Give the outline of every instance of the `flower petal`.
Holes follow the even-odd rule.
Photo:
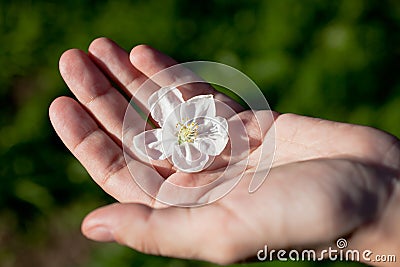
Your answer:
[[[162,129],[162,134],[163,150],[166,157],[168,157],[172,155],[173,151],[175,146],[178,145],[178,141],[173,128],[171,130],[171,127],[165,127],[170,124],[167,121],[166,123]]]
[[[200,152],[193,144],[187,143],[183,144],[175,147],[172,156],[172,161],[175,166],[181,171],[190,173],[194,172],[198,172],[202,170],[207,163],[209,159],[208,155]]]
[[[216,109],[215,102],[212,94],[209,95],[199,95],[189,99],[189,100],[184,103],[181,104],[180,109],[180,113],[181,119],[193,119],[201,117],[215,117],[216,115]]]
[[[199,150],[203,153],[213,156],[219,155],[223,151],[227,144],[229,138],[228,135],[228,124],[225,118],[219,117],[215,117],[213,118],[201,118],[196,120],[199,126],[198,131],[197,141]]]
[[[150,112],[152,117],[159,125],[161,127],[163,126],[166,119],[174,110],[178,105],[184,102],[181,92],[175,87],[164,87],[152,94],[149,98],[148,103],[150,108]]]
[[[140,152],[144,156],[148,157],[153,160],[162,160],[169,156],[169,155],[164,152],[165,150],[164,148],[170,145],[171,140],[162,138],[163,136],[162,129],[154,129],[152,130],[145,131],[137,135],[133,139],[133,143],[136,151]]]

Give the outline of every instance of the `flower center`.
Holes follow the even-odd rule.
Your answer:
[[[176,124],[176,128],[180,129],[178,131],[177,138],[178,136],[178,144],[180,145],[184,143],[193,143],[197,137],[198,133],[198,125],[196,122],[192,122],[188,123],[188,121],[184,122],[180,122]]]

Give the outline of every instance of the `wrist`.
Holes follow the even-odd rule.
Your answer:
[[[400,262],[400,193],[400,184],[397,179],[393,184],[393,190],[387,204],[384,209],[375,220],[364,225],[355,231],[351,239],[351,247],[359,251],[360,253],[360,261],[371,266],[384,267],[398,266]],[[367,253],[363,258],[363,252]]]

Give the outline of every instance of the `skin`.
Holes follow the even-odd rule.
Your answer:
[[[335,122],[292,114],[272,113],[276,131],[276,152],[273,164],[267,179],[255,193],[249,195],[248,187],[253,168],[249,168],[240,182],[228,195],[212,204],[196,208],[162,207],[139,188],[132,178],[123,156],[122,143],[122,124],[128,101],[110,82],[117,84],[129,98],[148,77],[169,66],[176,64],[174,60],[150,47],[143,45],[135,46],[129,54],[108,38],[99,38],[92,42],[87,53],[74,49],[66,51],[61,57],[59,67],[63,78],[76,98],[60,97],[54,100],[49,111],[51,121],[57,133],[67,147],[86,169],[97,184],[119,202],[98,209],[87,215],[82,224],[82,233],[90,239],[102,242],[114,241],[145,253],[191,259],[199,259],[222,264],[229,264],[253,257],[267,244],[269,249],[323,249],[329,246],[335,247],[336,239],[346,237],[350,249],[372,250],[374,254],[395,254],[400,258],[400,143],[396,137],[372,128]],[[135,175],[145,177],[160,176],[183,185],[193,185],[194,181],[208,181],[224,164],[223,160],[215,168],[196,174],[177,173],[167,160],[154,162],[156,170],[149,168],[137,159],[133,159],[137,165]],[[252,139],[251,146],[250,162],[255,161],[272,121],[262,120],[259,128],[254,121],[254,113],[244,110],[239,115]],[[198,94],[211,93],[237,111],[242,109],[234,101],[204,85],[189,85],[181,89],[185,99]],[[135,103],[146,112],[147,99],[152,91],[135,94]],[[155,81],[154,88],[167,85],[169,77]],[[135,118],[137,125],[146,125],[138,114]],[[392,263],[372,263],[376,266],[396,266]],[[260,111],[258,115],[267,117],[267,111]],[[144,127],[137,127],[138,134]]]

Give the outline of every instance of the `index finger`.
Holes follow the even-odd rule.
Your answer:
[[[198,81],[202,79],[190,70],[184,67],[177,66],[178,62],[170,57],[151,47],[146,45],[138,45],[131,50],[130,57],[130,61],[134,67],[161,87],[169,86],[175,83],[180,79],[184,81]],[[206,94],[213,94],[214,98],[228,105],[237,112],[244,110],[237,102],[225,95],[215,90],[211,85],[206,82],[196,82],[194,83],[187,83],[179,87],[183,95],[186,100],[197,95]],[[146,90],[150,96],[152,92],[146,88]],[[173,68],[169,67],[176,66]]]

